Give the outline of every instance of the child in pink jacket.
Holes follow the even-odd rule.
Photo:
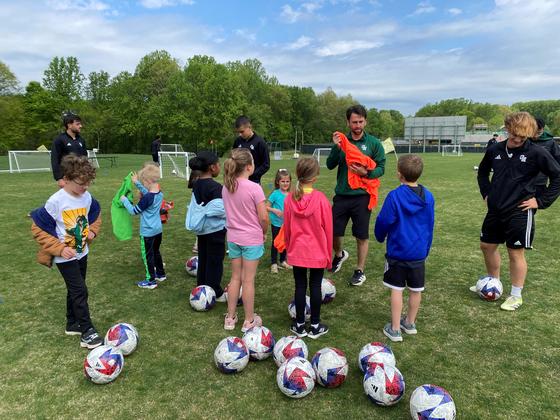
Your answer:
[[[299,337],[308,337],[315,339],[328,332],[328,326],[320,322],[321,296],[321,286],[324,270],[331,267],[331,253],[333,236],[331,204],[323,193],[313,189],[313,185],[316,181],[319,174],[319,164],[314,158],[303,158],[298,161],[296,168],[297,184],[295,192],[287,197],[284,204],[284,233],[288,264],[292,265],[295,282],[295,295],[296,319],[291,326],[291,331]],[[308,279],[307,272],[309,268],[309,277],[311,312],[311,325],[308,333],[305,324],[305,316],[306,294]]]

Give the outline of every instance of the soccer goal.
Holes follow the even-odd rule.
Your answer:
[[[100,168],[96,153],[97,151],[97,149],[92,149],[94,150],[87,150],[87,153],[89,161],[90,161],[95,168]]]
[[[179,177],[187,180],[190,176],[190,169],[188,165],[189,158],[195,157],[193,153],[168,151],[160,151],[159,154],[160,174],[161,178],[170,177]]]
[[[179,153],[179,152],[183,153],[184,151],[182,145],[178,144],[161,144],[160,147],[160,151],[163,152],[172,152]]]
[[[329,154],[330,154],[331,148],[316,148],[314,151],[312,156],[318,161],[320,167],[326,167],[326,160]]]
[[[463,156],[463,153],[460,145],[458,144],[453,144],[451,145],[442,145],[441,152],[442,150],[442,156],[454,156],[456,157]]]
[[[51,162],[50,151],[24,150],[12,150],[8,151],[9,161],[9,172],[13,173],[51,171]]]

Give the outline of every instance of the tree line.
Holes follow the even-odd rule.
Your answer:
[[[42,144],[48,145],[62,128],[61,119],[63,113],[70,110],[80,114],[84,123],[83,134],[90,148],[98,147],[105,153],[148,153],[151,141],[159,133],[164,143],[180,143],[189,151],[208,149],[212,143],[221,153],[230,147],[234,137],[233,120],[243,113],[251,118],[256,132],[270,142],[280,142],[286,147],[293,147],[296,131],[303,134],[305,143],[319,144],[330,142],[331,132],[345,128],[345,109],[358,102],[350,95],[337,95],[331,88],[317,94],[311,87],[281,85],[275,77],[268,74],[262,64],[256,59],[219,63],[211,56],[193,56],[181,67],[178,60],[162,49],[146,54],[138,63],[133,73],[123,71],[112,77],[105,70],[94,71],[85,76],[81,71],[77,57],[54,57],[44,71],[42,81],[30,81],[24,89],[6,64],[0,61],[0,154],[13,149],[25,150],[34,149]],[[513,110],[525,110],[546,120],[550,130],[560,130],[560,101],[521,102],[508,106],[474,102],[460,97],[426,105],[419,109],[415,116],[468,115],[468,129],[474,124],[487,123],[490,129],[498,129],[502,124],[504,115]],[[404,136],[404,117],[399,111],[370,108],[368,112],[369,131],[380,138]]]

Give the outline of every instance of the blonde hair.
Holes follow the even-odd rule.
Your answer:
[[[509,134],[516,137],[528,138],[535,137],[537,132],[537,123],[533,116],[527,112],[515,112],[507,115],[504,121],[504,124]]]
[[[234,193],[237,188],[237,179],[247,166],[253,164],[253,159],[251,154],[248,149],[242,148],[236,148],[231,151],[230,156],[224,163],[224,185],[230,193]]]
[[[145,185],[153,183],[158,181],[160,177],[160,168],[152,162],[146,162],[143,167],[138,173],[138,177],[141,183]]]
[[[313,178],[319,175],[319,166],[318,161],[314,158],[309,157],[305,157],[298,160],[296,167],[297,184],[296,189],[293,195],[294,199],[298,202],[302,198],[304,193],[303,190],[302,183],[308,183],[312,182]]]

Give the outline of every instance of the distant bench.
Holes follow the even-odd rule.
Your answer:
[[[106,160],[110,162],[110,166],[113,167],[119,166],[118,165],[118,156],[108,155],[104,155],[102,156],[91,157],[87,158],[91,161],[95,160],[99,161],[100,160]]]

